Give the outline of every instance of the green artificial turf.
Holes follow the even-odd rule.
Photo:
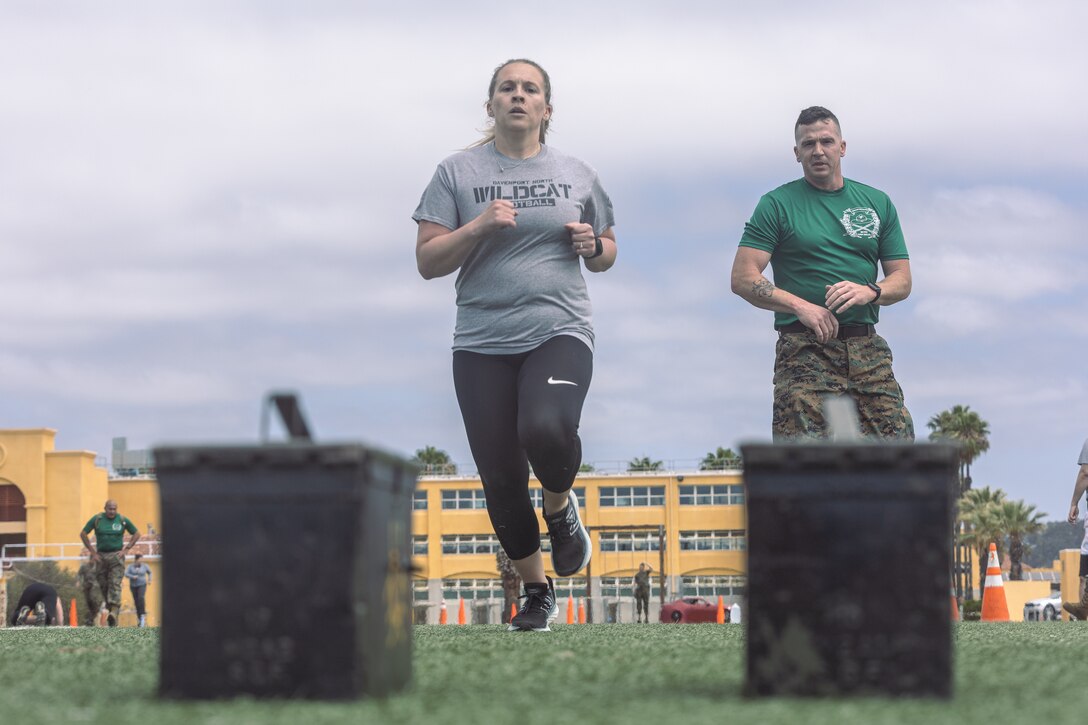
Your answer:
[[[498,626],[429,626],[415,628],[414,681],[408,692],[385,699],[341,703],[240,700],[195,703],[159,700],[156,695],[158,668],[158,632],[153,629],[29,629],[0,631],[0,723],[138,723],[142,725],[276,723],[321,723],[524,724],[629,723],[633,724],[756,723],[763,725],[818,723],[833,725],[904,723],[979,725],[1080,722],[1085,657],[1088,652],[1088,624],[1048,622],[999,624],[962,623],[955,628],[955,697],[951,700],[861,698],[827,699],[746,699],[741,696],[744,651],[742,627],[727,625],[556,625],[552,633],[508,633]]]

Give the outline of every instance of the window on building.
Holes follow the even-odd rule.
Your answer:
[[[426,602],[429,600],[429,587],[426,579],[413,578],[412,583],[413,597],[413,601],[417,603]]]
[[[483,534],[476,535],[469,534],[461,535],[443,535],[442,540],[442,554],[495,554],[501,549],[496,534],[487,535]]]
[[[600,550],[604,552],[643,551],[660,551],[660,541],[658,531],[600,531],[599,536]]]
[[[427,510],[427,490],[415,490],[413,496],[413,510]]]
[[[482,509],[486,509],[486,500],[482,489],[471,489],[467,490],[457,489],[452,490],[442,490],[442,508],[462,510]]]
[[[0,486],[0,522],[26,522],[26,514],[25,499],[21,491],[14,484],[4,484]]]
[[[576,599],[587,597],[586,579],[583,577],[569,577],[567,578],[555,578],[554,585],[557,601],[561,604],[572,595]]]
[[[12,484],[2,484],[0,488],[0,522],[19,524],[25,529],[19,533],[0,533],[0,553],[4,552],[4,547],[9,547],[6,552],[8,556],[24,556],[28,554],[26,547],[27,540],[25,530],[26,512],[25,499],[19,488]]]
[[[413,555],[418,556],[426,556],[428,553],[428,540],[426,535],[415,535],[412,537],[413,545]]]
[[[687,551],[729,551],[746,549],[746,535],[744,530],[708,530],[706,531],[681,531],[679,539],[680,549]]]
[[[495,599],[500,600],[504,599],[501,580],[497,579],[446,579],[442,580],[443,596],[446,600],[455,600],[459,597],[469,600],[482,600]]]
[[[740,597],[744,594],[745,577],[741,576],[685,576],[681,578],[681,596],[726,597]]]
[[[543,502],[542,489],[538,488],[530,488],[529,492],[533,507],[539,510],[543,510]],[[585,492],[584,487],[575,487],[574,490],[579,500],[579,506],[583,511],[586,505]]]
[[[739,484],[715,484],[711,485],[679,485],[679,503],[684,506],[737,505],[744,505],[744,499],[743,486]]]
[[[665,486],[624,486],[622,487],[600,487],[599,492],[600,498],[599,502],[601,507],[629,507],[664,506]]]
[[[602,598],[634,598],[634,585],[633,576],[629,577],[601,577],[600,581]],[[651,577],[651,597],[658,597],[660,589],[659,580],[655,573]]]

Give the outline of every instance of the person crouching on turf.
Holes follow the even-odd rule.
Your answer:
[[[42,626],[60,626],[64,624],[63,610],[56,589],[46,583],[34,582],[25,588],[16,606],[11,619],[11,626],[27,626],[31,625]]]

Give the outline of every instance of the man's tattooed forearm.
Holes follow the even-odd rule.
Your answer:
[[[769,280],[762,278],[753,283],[753,294],[758,297],[769,298],[772,296],[775,287]]]

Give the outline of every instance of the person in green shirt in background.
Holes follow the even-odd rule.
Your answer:
[[[138,541],[140,537],[139,531],[131,521],[117,512],[117,502],[108,499],[104,506],[104,511],[91,518],[80,533],[81,540],[88,550],[95,567],[95,573],[105,600],[108,612],[107,622],[110,627],[117,627],[117,616],[120,608],[121,590],[125,568],[124,560],[128,552]],[[91,545],[88,535],[92,530],[95,534],[95,546]],[[124,543],[124,535],[126,531],[132,535],[128,543]]]
[[[731,270],[731,290],[756,307],[775,311],[776,350],[772,431],[777,441],[827,437],[829,433],[822,406],[826,396],[849,395],[857,404],[861,435],[874,439],[914,439],[914,425],[892,370],[892,354],[886,341],[875,330],[880,308],[906,299],[912,289],[909,257],[895,207],[884,192],[844,177],[840,166],[847,149],[837,117],[822,106],[803,109],[795,125],[795,159],[802,165],[803,177],[763,195],[745,228]],[[763,275],[768,263],[774,271],[774,284]],[[877,280],[878,261],[885,277]]]

